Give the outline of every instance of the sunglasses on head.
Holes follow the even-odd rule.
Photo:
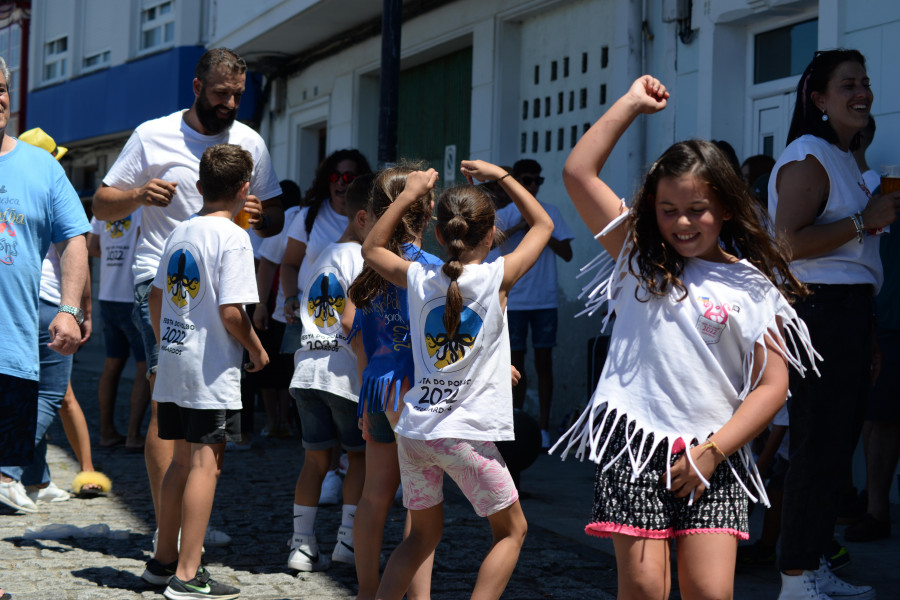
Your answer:
[[[329,176],[329,181],[332,183],[337,183],[338,181],[342,181],[348,184],[352,182],[356,178],[356,174],[351,172],[345,172],[341,173],[337,172],[332,172]]]
[[[544,182],[544,177],[540,176],[523,176],[519,178],[519,182],[524,186],[535,185],[541,186]]]

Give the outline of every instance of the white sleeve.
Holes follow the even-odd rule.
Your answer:
[[[306,217],[310,207],[304,207],[294,219],[292,222],[290,227],[287,231],[288,237],[296,240],[308,245],[309,240],[309,236],[306,230],[305,223]]]
[[[149,179],[146,174],[148,166],[142,142],[140,138],[139,130],[136,129],[129,138],[110,170],[102,180],[105,185],[122,189],[132,189],[146,183]]]
[[[218,299],[219,305],[256,303],[259,299],[256,285],[248,285],[248,281],[255,281],[255,275],[252,248],[247,238],[246,244],[239,246],[235,245],[223,253],[220,264],[218,287]]]

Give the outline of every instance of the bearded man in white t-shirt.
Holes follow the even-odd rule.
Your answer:
[[[245,86],[247,65],[233,50],[217,48],[206,52],[198,62],[192,84],[195,100],[189,109],[143,123],[134,131],[94,197],[93,213],[100,220],[120,219],[143,207],[141,229],[135,256],[135,304],[133,318],[143,337],[151,388],[154,384],[158,351],[149,316],[148,297],[167,238],[174,228],[202,207],[202,199],[196,187],[200,158],[207,147],[222,143],[236,144],[250,152],[254,162],[249,195],[244,208],[255,236],[268,237],[281,231],[283,224],[280,187],[263,140],[255,131],[235,120]],[[173,442],[159,439],[157,425],[157,404],[152,402],[151,418],[145,442],[145,458],[155,511],[158,517],[162,479],[172,459]],[[219,531],[220,540],[207,536],[206,545],[225,545],[231,540]]]

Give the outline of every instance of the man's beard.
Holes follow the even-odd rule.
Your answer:
[[[200,123],[209,135],[216,135],[226,130],[232,125],[236,118],[237,109],[231,110],[228,118],[223,119],[218,114],[217,107],[212,105],[207,99],[203,89],[195,105],[195,110]]]

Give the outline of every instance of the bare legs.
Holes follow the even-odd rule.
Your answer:
[[[100,447],[113,445],[123,437],[115,428],[114,419],[115,402],[122,373],[127,362],[127,358],[115,358],[107,357],[100,378],[98,386],[98,398],[100,413]],[[143,440],[140,434],[141,426],[150,397],[150,385],[146,378],[146,362],[138,362],[135,378],[131,391],[129,421],[126,446],[130,448],[138,448],[143,445]]]
[[[384,525],[400,481],[396,443],[386,444],[367,439],[365,480],[354,523],[354,549],[359,589],[356,600],[370,600],[375,599],[380,580],[380,554],[382,546]],[[424,561],[412,578],[407,594],[408,600],[426,600],[430,599],[431,574],[434,556],[433,551]],[[411,518],[408,512],[405,534],[407,538],[411,523]]]
[[[71,383],[69,383],[59,411],[60,417],[68,440],[79,463],[81,471],[95,471],[92,461],[90,435],[84,414],[74,394]]]
[[[160,499],[163,480],[173,456],[173,442],[169,440],[163,440],[158,437],[157,401],[151,401],[151,415],[146,437],[144,450],[145,462],[156,519],[159,525],[160,511]],[[149,381],[151,393],[155,379],[155,373]]]
[[[202,546],[214,499],[217,481],[220,474],[224,457],[224,444],[199,444],[178,440],[173,443],[174,449],[172,460],[163,480],[159,521],[159,540],[156,559],[165,564],[178,560],[176,575],[184,582],[194,578],[201,563]],[[181,529],[181,547],[178,551],[178,534]]]
[[[734,570],[737,550],[737,538],[727,534],[704,534],[682,536],[677,539],[678,571],[681,596],[687,600],[718,599],[729,599],[733,597]],[[669,597],[671,582],[669,540],[658,540],[613,534],[619,586],[617,597],[640,600],[664,600]]]
[[[479,570],[476,584],[471,597],[478,600],[496,600],[501,596],[515,567],[527,530],[527,523],[517,500],[513,505],[487,517],[492,529],[493,543]],[[390,558],[376,598],[387,600],[402,598],[418,568],[435,549],[442,535],[443,503],[429,509],[410,511],[411,527],[409,535],[397,548]]]

